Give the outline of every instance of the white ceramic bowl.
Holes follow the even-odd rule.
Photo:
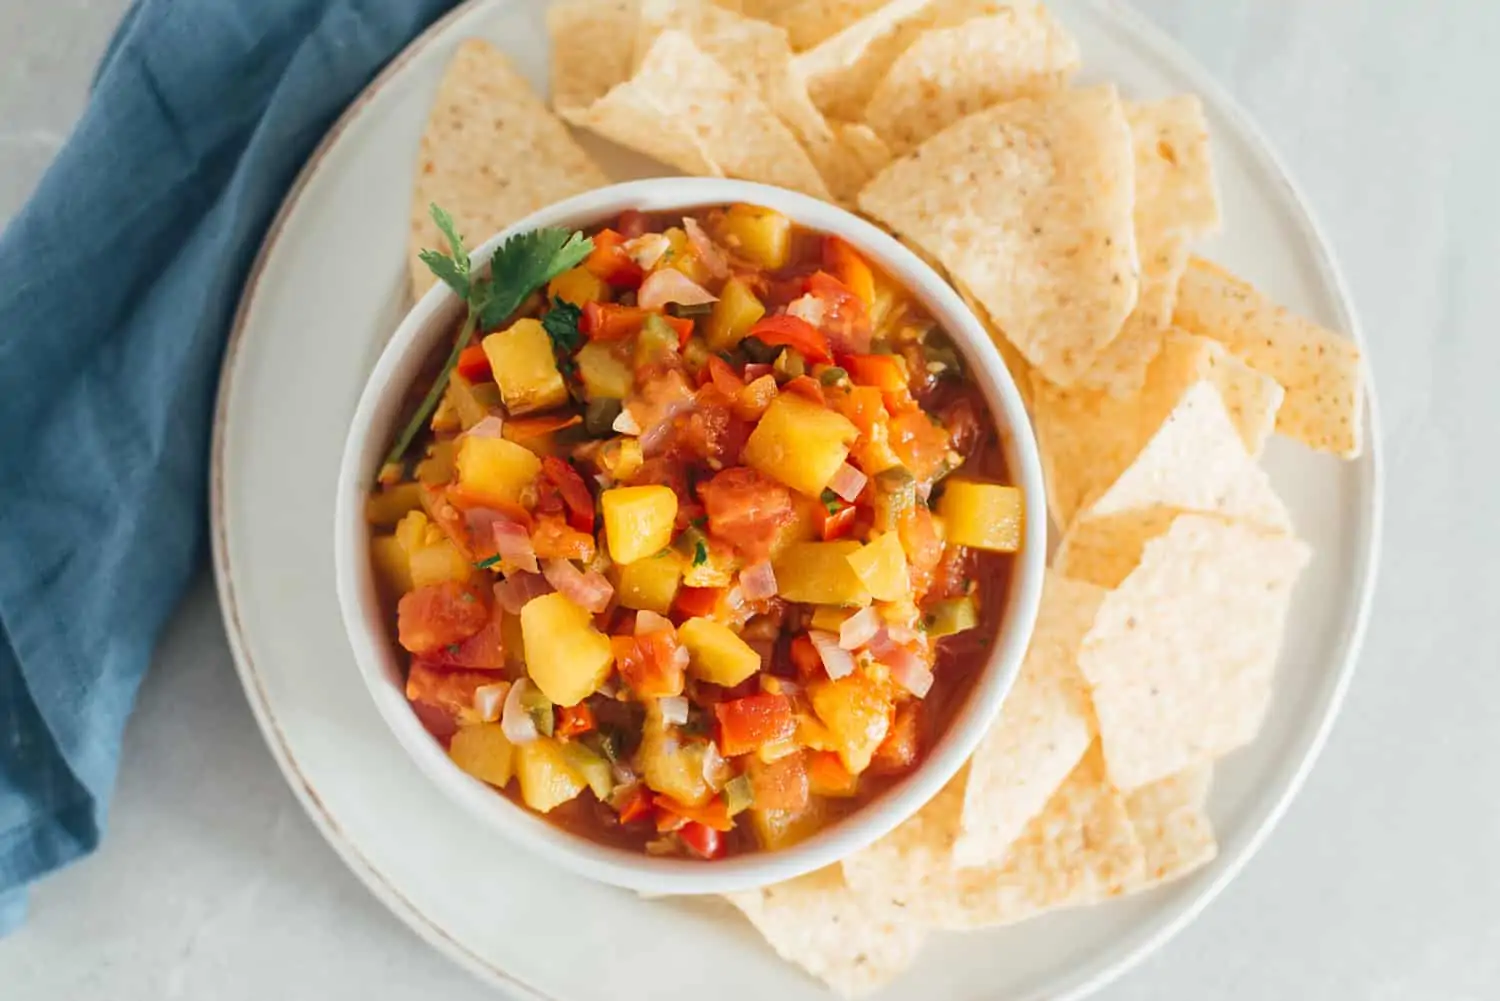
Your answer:
[[[908,289],[960,347],[992,413],[1014,482],[1022,489],[1028,509],[1023,548],[1015,559],[1001,631],[970,694],[919,767],[872,802],[794,847],[711,862],[650,857],[598,843],[558,828],[458,769],[419,721],[404,697],[403,661],[378,602],[363,511],[366,493],[402,413],[405,391],[434,347],[455,328],[461,304],[445,286],[434,287],[407,315],[382,353],[359,400],[342,457],[334,518],[336,579],[345,626],[361,675],[386,723],[423,772],[445,793],[496,832],[548,860],[584,876],[649,894],[694,894],[730,892],[787,879],[831,864],[886,834],[934,795],[956,772],[996,716],[1018,670],[1031,634],[1041,591],[1046,551],[1043,483],[1033,435],[1019,394],[983,327],[946,282],[916,256],[878,228],[831,204],[775,187],[722,179],[672,177],[624,183],[592,191],[540,210],[484,244],[473,254],[477,266],[510,233],[546,226],[589,227],[634,207],[649,213],[744,201],[778,210],[806,228],[841,235]]]

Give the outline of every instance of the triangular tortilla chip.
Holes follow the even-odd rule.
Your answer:
[[[1276,430],[1315,449],[1354,459],[1362,450],[1363,420],[1362,365],[1358,346],[1351,340],[1286,311],[1245,282],[1206,260],[1192,259],[1179,287],[1174,320],[1180,327],[1222,343],[1236,356],[1286,387],[1286,399],[1277,416]]]
[[[985,328],[1007,368],[1016,387],[1028,409],[1033,406],[1033,367],[994,323],[988,313],[962,282],[950,276],[950,280],[968,307]]]
[[[635,53],[632,45],[621,42],[636,37],[640,0],[566,0],[548,6],[546,16],[551,42],[551,99],[553,107],[567,120],[572,121],[597,100],[632,74]]]
[[[971,867],[1000,863],[1029,820],[1041,811],[1063,780],[1072,772],[1093,739],[1092,718],[1086,687],[1075,663],[1078,649],[1105,594],[1103,589],[1048,572],[1036,624],[1022,667],[997,719],[970,758],[959,832],[953,851],[953,865]]]
[[[1213,341],[1180,332],[1168,333],[1140,391],[1125,399],[1102,390],[1062,389],[1033,376],[1033,421],[1043,462],[1052,517],[1062,527],[1070,526],[1078,511],[1124,474],[1183,401],[1192,385],[1208,380],[1216,387],[1242,444],[1251,456],[1258,456],[1273,424],[1282,395],[1279,385],[1241,363]],[[1180,472],[1189,476],[1198,471],[1190,466]],[[1209,466],[1201,471],[1206,476],[1215,471]]]
[[[755,13],[751,16],[763,17],[786,29],[794,49],[800,52],[812,48],[884,6],[889,0],[768,0],[777,6],[770,14]],[[764,4],[767,0],[758,0]]]
[[[1131,890],[1144,889],[1178,878],[1211,861],[1217,855],[1217,842],[1205,806],[1212,778],[1212,765],[1200,764],[1180,773],[1143,786],[1126,796],[1126,808],[1145,853],[1143,881]]]
[[[608,183],[608,178],[577,145],[565,125],[553,116],[502,54],[487,42],[471,38],[458,47],[438,88],[421,141],[411,205],[408,262],[413,295],[420,298],[437,280],[419,257],[422,250],[447,246],[429,214],[433,202],[450,212],[469,247],[475,247],[510,224],[554,202]]]
[[[955,123],[885,170],[859,195],[860,209],[922,246],[968,287],[1009,340],[1052,382],[1067,386],[1115,336],[1137,300],[1138,278],[1132,217],[1134,164],[1129,131],[1117,93],[1109,85],[1000,104]]]
[[[751,891],[729,895],[727,899],[745,914],[781,957],[800,966],[845,997],[868,993],[891,981],[915,962],[927,933],[924,927],[907,920],[902,909],[878,898],[854,893],[846,884],[839,866],[834,865],[798,878]]]
[[[1184,514],[1176,518],[1165,534],[1147,543],[1139,566],[1106,597],[1079,654],[1079,669],[1089,683],[1109,778],[1127,793],[1228,753],[1253,739],[1267,711],[1292,588],[1311,553],[1298,539],[1208,517]]]
[[[594,104],[580,120],[582,124],[612,140],[694,174],[733,177],[783,186],[827,200],[829,191],[797,139],[762,100],[680,31],[666,30],[656,37],[635,75]]]
[[[1206,122],[1197,96],[1181,95],[1161,101],[1144,103],[1126,102],[1125,111],[1131,126],[1135,156],[1135,191],[1134,223],[1141,270],[1141,287],[1137,304],[1117,339],[1101,352],[1077,382],[1081,386],[1104,389],[1120,397],[1137,392],[1171,322],[1177,288],[1189,260],[1191,243],[1220,229],[1221,220]]]
[[[1147,542],[1165,532],[1182,510],[1161,505],[1107,516],[1076,518],[1063,536],[1053,556],[1052,565],[1055,570],[1069,578],[1090,583],[1108,589],[1116,588],[1138,565]]]
[[[871,97],[864,118],[898,156],[912,150],[928,138],[967,115],[1000,102],[1049,93],[1063,88],[1080,63],[1079,46],[1043,6],[1024,4],[1006,7],[993,16],[975,18],[953,27],[929,31],[919,36],[895,61]]]

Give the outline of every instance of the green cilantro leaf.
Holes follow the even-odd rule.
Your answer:
[[[582,316],[582,310],[572,303],[561,299],[554,299],[552,307],[542,318],[542,325],[553,343],[554,349],[560,356],[569,356],[578,349],[582,342],[579,326]]]
[[[829,514],[836,514],[842,509],[843,505],[842,499],[830,489],[825,488],[820,495],[820,500]]]
[[[502,557],[498,555],[494,555],[473,563],[473,566],[478,569],[489,569],[501,563]]]
[[[696,568],[705,564],[708,559],[708,550],[705,542],[701,540],[696,541],[692,566]]]
[[[429,207],[434,222],[447,240],[449,252],[426,250],[419,256],[433,273],[465,301],[468,313],[440,372],[389,451],[384,464],[399,463],[444,394],[451,372],[476,331],[493,329],[514,312],[532,292],[562,272],[578,265],[592,250],[592,241],[581,233],[552,227],[514,235],[495,249],[488,278],[471,275],[470,257],[451,215],[435,204]]]

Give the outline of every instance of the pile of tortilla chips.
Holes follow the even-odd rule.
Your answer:
[[[1355,344],[1284,309],[1193,251],[1221,225],[1204,112],[1193,95],[1130,101],[1109,85],[1071,88],[1080,52],[1064,28],[1040,3],[950,0],[571,0],[551,6],[553,114],[494,49],[476,40],[461,47],[438,93],[423,144],[413,198],[412,251],[435,244],[426,205],[442,203],[475,240],[548,203],[606,182],[563,121],[687,172],[773,183],[856,207],[943,270],[988,327],[1030,407],[1044,464],[1049,513],[1059,532],[1033,641],[1004,711],[967,766],[925,808],[884,839],[829,869],[732,899],[781,954],[847,995],[878,988],[911,964],[929,931],[999,925],[1148,888],[1209,862],[1217,849],[1205,806],[1214,760],[1253,740],[1267,709],[1293,585],[1310,557],[1257,458],[1272,432],[1347,459],[1361,452],[1361,362]],[[413,289],[431,280],[418,264]]]

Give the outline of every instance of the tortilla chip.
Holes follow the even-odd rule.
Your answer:
[[[795,50],[800,51],[812,48],[884,6],[889,0],[791,0],[787,2],[777,2],[777,11],[768,15],[760,15],[785,29]]]
[[[425,249],[447,246],[430,215],[433,202],[448,210],[469,246],[473,248],[510,224],[551,203],[609,183],[607,177],[576,144],[564,123],[554,118],[502,54],[487,42],[471,38],[458,47],[438,88],[421,142],[411,205],[408,263],[413,296],[421,297],[437,280],[418,255]]]
[[[1145,851],[1143,881],[1130,889],[1144,889],[1180,877],[1211,861],[1218,852],[1211,821],[1204,810],[1212,778],[1212,765],[1203,764],[1139,788],[1126,797],[1126,807],[1136,834]]]
[[[728,896],[728,900],[744,913],[782,958],[799,965],[847,998],[867,993],[887,984],[914,963],[926,937],[926,929],[906,920],[901,908],[853,892],[846,884],[840,868],[835,865],[786,882]]]
[[[1092,716],[1086,688],[1076,666],[1076,655],[1105,593],[1103,589],[1048,572],[1036,625],[1023,665],[1000,714],[970,759],[958,836],[951,853],[954,866],[969,867],[999,864],[1028,821],[1042,810],[1061,783],[1072,772],[1093,739]]]
[[[1283,396],[1278,384],[1239,362],[1213,341],[1176,331],[1168,333],[1139,393],[1124,399],[1102,390],[1062,389],[1033,376],[1033,421],[1043,461],[1051,514],[1059,526],[1069,527],[1078,511],[1125,472],[1182,402],[1190,387],[1201,381],[1213,382],[1247,453],[1259,456]]]
[[[631,75],[634,57],[633,48],[621,40],[635,38],[639,16],[640,0],[567,0],[548,7],[546,16],[551,42],[551,98],[553,106],[564,119],[575,121],[585,109]]]
[[[1083,758],[1012,845],[1001,865],[955,870],[951,864],[951,849],[961,809],[961,788],[956,782],[890,835],[843,862],[849,886],[876,899],[897,902],[910,919],[946,929],[970,929],[1012,923],[1055,908],[1095,903],[1119,894],[1142,879],[1143,851],[1129,820],[1122,795],[1107,782],[1097,744]]]
[[[1182,513],[1180,509],[1158,506],[1105,516],[1079,518],[1069,526],[1053,556],[1052,566],[1057,572],[1075,580],[1087,582],[1108,589],[1116,588],[1139,564],[1146,543],[1167,531],[1175,517]]]
[[[1214,382],[1206,380],[1192,386],[1127,469],[1078,516],[1092,518],[1160,507],[1217,515],[1229,519],[1240,519],[1269,529],[1290,531],[1290,516],[1263,469],[1247,453]]]
[[[609,139],[655,157],[689,173],[728,176],[783,186],[825,199],[830,197],[826,186],[796,138],[763,101],[680,31],[668,30],[658,35],[642,62],[640,71],[592,106],[580,122]]]
[[[1293,585],[1311,555],[1307,547],[1293,537],[1186,513],[1176,518],[1165,534],[1147,543],[1139,566],[1105,598],[1079,653],[1079,668],[1089,683],[1109,777],[1127,793],[1228,753],[1254,739],[1266,712]]]
[[[1129,132],[1119,98],[1112,85],[999,104],[952,125],[882,172],[859,196],[860,209],[926,248],[969,288],[1007,338],[1053,383],[1066,386],[1084,372],[1096,354],[1114,338],[1137,300],[1138,280],[1132,215],[1134,169]]]
[[[950,280],[967,306],[985,328],[1007,368],[1026,406],[1030,410],[1033,403],[1032,380],[1034,371],[1030,364],[1015,346],[994,323],[988,313],[962,282],[950,276]]]
[[[1177,324],[1194,333],[1217,340],[1249,365],[1274,379],[1286,389],[1286,398],[1277,416],[1276,431],[1316,449],[1347,458],[1357,457],[1362,449],[1363,419],[1362,365],[1358,345],[1348,339],[1293,314],[1230,273],[1201,258],[1192,259],[1179,288],[1174,319]]]
[[[1134,221],[1141,276],[1140,296],[1120,335],[1096,359],[1077,384],[1126,397],[1138,390],[1171,322],[1178,286],[1189,259],[1191,242],[1219,230],[1222,222],[1210,156],[1207,126],[1200,101],[1194,95],[1181,95],[1161,101],[1146,103],[1127,102],[1125,108],[1133,136],[1136,196]]]
[[[923,33],[896,60],[870,98],[864,118],[899,156],[961,118],[994,104],[1023,97],[1043,95],[1061,89],[1079,66],[1079,46],[1045,8],[1039,5],[1007,7],[994,16],[975,18],[957,26]]]
[[[857,194],[893,159],[889,147],[864,123],[829,123],[833,130],[833,142],[825,147],[815,142],[805,140],[810,155],[816,164],[835,199],[852,207]]]

